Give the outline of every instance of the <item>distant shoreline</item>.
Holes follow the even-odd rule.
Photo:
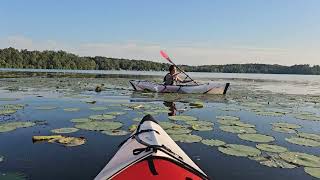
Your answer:
[[[20,50],[9,47],[11,48],[0,49],[0,68],[9,69],[38,69],[56,72],[60,70],[66,71],[71,70],[85,70],[89,71],[92,70],[103,71],[107,70],[142,71],[150,71],[161,72],[167,71],[170,64],[166,63],[162,63],[144,60],[134,60],[103,57],[99,56],[91,57],[82,57],[63,51],[36,51]],[[224,73],[237,73],[260,74],[289,74],[312,75],[320,75],[320,66],[318,65],[311,66],[307,64],[288,66],[273,64],[228,64],[224,65],[203,65],[199,66],[179,65],[182,69],[188,72]]]

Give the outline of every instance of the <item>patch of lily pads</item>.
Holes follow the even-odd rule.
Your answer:
[[[213,130],[213,125],[215,125],[211,122],[207,121],[185,121],[186,124],[190,125],[193,130],[200,131],[209,131]]]
[[[108,112],[106,113],[107,115],[118,116],[123,115],[127,113],[125,112]]]
[[[9,172],[7,173],[0,173],[0,179],[3,180],[26,180],[27,178],[28,177],[24,174],[19,172]]]
[[[19,128],[24,128],[31,127],[35,125],[37,125],[33,122],[8,122],[6,123],[0,123],[0,133],[7,132],[15,130]]]
[[[307,133],[303,132],[299,132],[298,135],[299,137],[313,140],[318,141],[320,142],[320,135],[318,134]]]
[[[235,126],[220,126],[219,128],[223,131],[233,133],[239,134],[244,133],[256,133],[256,130],[252,128],[245,127]]]
[[[281,112],[267,111],[260,111],[255,113],[258,115],[263,116],[281,116],[285,115],[285,114]]]
[[[93,107],[89,108],[90,110],[97,111],[103,111],[109,109],[107,107],[99,106],[95,106],[97,107]]]
[[[131,124],[133,125],[130,125],[128,129],[130,132],[134,132],[137,128],[137,125],[135,124]]]
[[[52,110],[58,108],[55,106],[37,106],[39,107],[35,107],[35,109],[40,110]]]
[[[70,112],[75,112],[80,111],[80,108],[66,108],[62,110],[65,110],[63,111]]]
[[[167,117],[171,120],[180,121],[193,121],[197,120],[197,118],[192,116],[182,115],[179,115],[175,116],[171,116]]]
[[[75,125],[76,128],[85,130],[96,131],[100,131],[113,130],[121,128],[123,124],[119,122],[107,121],[94,121],[90,122],[78,123]]]
[[[171,137],[174,141],[177,141],[185,143],[193,143],[200,142],[202,139],[203,138],[197,135],[189,134],[172,134]]]
[[[295,118],[303,120],[316,121],[320,121],[320,116],[312,114],[299,114],[301,115],[296,115]]]
[[[9,115],[13,114],[17,112],[17,110],[13,109],[0,109],[0,115]]]
[[[305,146],[314,147],[318,147],[320,146],[320,142],[318,141],[317,141],[310,139],[299,137],[292,137],[288,138],[285,138],[286,141],[291,143],[294,144]]]
[[[275,153],[279,153],[288,151],[289,150],[285,147],[280,146],[276,145],[268,144],[257,144],[256,147],[257,148],[263,151]]]
[[[74,123],[81,123],[88,122],[92,121],[88,118],[76,118],[69,120]]]
[[[261,153],[262,152],[258,149],[250,146],[235,144],[228,144],[218,147],[218,150],[223,153],[229,155],[242,157],[255,156],[259,156]]]
[[[279,154],[279,156],[284,160],[290,163],[292,163],[298,165],[309,167],[313,167],[318,168],[320,167],[320,157],[318,156],[313,155],[305,153],[297,152],[284,152]]]
[[[101,131],[101,133],[111,136],[123,136],[128,134],[130,133],[124,130],[104,130],[106,131]]]
[[[227,120],[235,120],[233,121],[237,120],[240,120],[240,118],[235,116],[216,116],[216,119]]]
[[[297,167],[293,164],[287,162],[280,158],[278,154],[267,154],[267,157],[261,156],[253,157],[249,158],[258,162],[262,165],[269,167],[276,168],[283,168],[290,169],[295,168]]]
[[[214,139],[204,139],[200,142],[202,143],[209,146],[221,146],[227,144],[225,142],[220,140]]]
[[[3,104],[5,105],[1,105],[1,108],[5,109],[20,110],[24,108],[26,106],[23,104]]]
[[[69,147],[79,146],[85,144],[86,140],[85,138],[81,137],[66,137],[62,136],[61,138],[57,138],[49,140],[48,142],[52,143],[56,143]]]
[[[319,178],[320,180],[320,168],[306,167],[305,166],[304,170],[306,173],[316,178]]]
[[[166,129],[166,131],[169,135],[182,134],[187,134],[192,132],[193,131],[185,127],[180,127],[178,128],[174,128]]]
[[[252,133],[246,133],[244,134],[238,134],[238,137],[241,139],[253,142],[264,143],[270,142],[275,140],[274,137],[262,134]]]
[[[255,128],[255,125],[254,125],[247,123],[241,122],[243,121],[236,120],[220,119],[219,118],[218,122],[223,125],[232,126],[238,126],[242,127]]]
[[[114,115],[106,114],[101,114],[97,115],[93,115],[89,116],[89,119],[94,120],[110,120],[115,118],[115,116]]]
[[[73,133],[78,131],[80,129],[69,127],[71,128],[63,128],[55,129],[51,130],[52,133],[61,134],[59,133],[63,134],[68,133]]]

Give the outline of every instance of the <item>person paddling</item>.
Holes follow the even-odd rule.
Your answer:
[[[181,73],[182,72],[177,72],[176,67],[174,65],[170,65],[169,70],[169,74],[168,72],[164,78],[164,85],[176,85],[177,82],[181,83],[185,83],[192,82],[192,80],[183,80],[177,75]]]

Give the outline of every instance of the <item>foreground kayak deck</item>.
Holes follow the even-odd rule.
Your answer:
[[[146,115],[142,120],[138,126],[136,131],[126,140],[122,144],[119,150],[109,162],[97,176],[94,180],[101,180],[112,179],[121,180],[128,179],[132,180],[139,179],[162,179],[189,180],[208,179],[207,175],[185,154],[183,150],[179,147],[150,115]]]
[[[144,80],[131,80],[130,83],[134,89],[134,90],[139,91],[148,91],[162,93],[185,93],[189,94],[193,93],[198,94],[226,94],[229,87],[230,83],[221,83],[223,84],[217,83],[212,83],[212,82],[204,84],[196,85],[165,85],[152,82]]]

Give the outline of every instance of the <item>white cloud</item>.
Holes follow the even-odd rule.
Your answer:
[[[143,59],[164,62],[159,55],[159,51],[162,49],[167,50],[167,52],[177,64],[187,64],[191,65],[212,64],[248,63],[284,64],[286,65],[299,64],[320,64],[318,52],[315,48],[309,49],[296,49],[290,48],[286,49],[280,48],[267,48],[239,46],[221,47],[214,47],[207,44],[196,43],[169,45],[165,48],[159,44],[135,41],[129,41],[125,43],[97,43],[93,42],[89,43],[82,43],[74,44],[63,42],[58,42],[53,40],[37,41],[31,39],[23,36],[12,36],[0,39],[0,48],[12,47],[20,49],[39,50],[63,50],[83,56],[103,56],[119,58],[136,59]]]

